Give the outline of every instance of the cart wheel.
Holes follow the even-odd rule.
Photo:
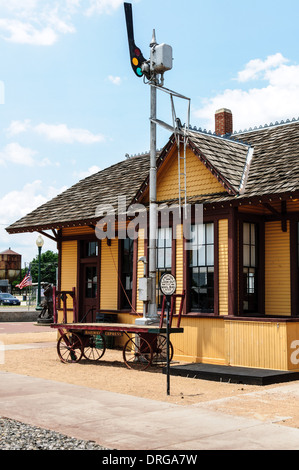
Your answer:
[[[83,352],[83,345],[80,337],[77,334],[73,333],[69,335],[65,334],[60,337],[57,344],[57,349],[58,355],[61,361],[65,363],[72,363],[79,362],[82,356]]]
[[[123,351],[123,357],[124,361],[128,368],[136,370],[145,370],[151,365],[152,361],[153,354],[152,349],[148,341],[138,335],[129,339],[124,346]]]
[[[156,341],[155,350],[154,348],[153,355],[153,362],[152,360],[153,365],[160,366],[164,366],[167,362],[167,337],[163,335],[158,335]],[[172,343],[169,340],[169,361],[171,362],[173,355],[174,352]]]
[[[94,336],[90,336],[86,346],[85,347],[83,351],[83,353],[84,357],[88,360],[95,361],[97,361],[102,358],[105,352],[106,348],[106,343],[104,335],[97,335],[101,338],[95,338]]]

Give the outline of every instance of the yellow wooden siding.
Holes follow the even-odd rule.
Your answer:
[[[101,263],[100,286],[100,310],[117,310],[118,306],[118,239],[112,239],[111,242],[111,246],[107,245],[106,241],[103,241],[101,245]]]
[[[263,203],[258,203],[260,204],[240,204],[238,208],[239,212],[257,214],[265,214],[267,215],[272,214],[272,211],[261,204]],[[290,199],[286,201],[286,204],[287,212],[298,212],[299,210],[299,200],[297,199]],[[271,201],[270,204],[273,209],[280,213],[281,211],[281,202],[282,201],[279,200],[275,201]]]
[[[290,238],[289,221],[287,227],[287,232],[283,232],[281,228],[281,222],[267,222],[265,225],[265,311],[267,315],[291,315],[291,297],[290,274]]]
[[[219,222],[219,277],[219,315],[228,315],[228,219],[220,219]]]
[[[73,287],[75,287],[77,292],[77,241],[63,241],[61,245],[61,263],[60,282],[61,290],[68,291],[72,291]],[[67,305],[67,309],[73,309],[73,304],[72,299],[68,296]],[[68,312],[68,321],[72,321],[72,313]],[[61,316],[59,312],[59,318]]]
[[[225,192],[224,188],[192,151],[191,149],[187,149],[186,156],[187,186],[187,196],[193,196],[221,192]],[[177,152],[173,152],[169,157],[169,161],[161,168],[161,173],[158,171],[157,186],[157,200],[160,201],[176,198],[178,197],[179,188],[178,181],[178,163]]]
[[[293,200],[291,200],[287,201],[287,210],[288,212],[299,211],[299,200],[297,199]]]
[[[170,335],[174,348],[174,359],[186,362],[197,362],[254,368],[277,370],[299,370],[299,322],[292,322],[288,323],[280,320],[274,322],[247,320],[238,320],[210,318],[198,318],[183,316],[181,325],[184,329],[184,333]]]
[[[267,215],[269,212],[265,207],[260,204],[258,205],[247,204],[243,205],[244,204],[240,205],[239,204],[238,210],[239,212],[244,213],[257,214],[261,215],[266,213]]]
[[[227,355],[227,363],[232,366],[241,366],[255,368],[286,370],[288,366],[286,350],[287,346],[286,341],[286,323],[280,322],[275,323],[271,322],[237,321],[225,321],[226,330],[227,346],[226,345]]]
[[[183,257],[184,259],[183,252],[184,248],[183,243],[183,226],[179,224],[176,228],[176,280],[177,286],[176,293],[178,294],[182,294],[183,290],[183,271],[184,273],[183,264]],[[179,311],[180,305],[181,300],[182,299],[178,298],[176,304],[176,312],[178,315]]]
[[[66,290],[70,291],[73,287],[77,287],[77,241],[63,241],[61,248],[61,290]]]
[[[184,334],[171,334],[171,341],[174,347],[174,359],[189,362],[198,362],[216,364],[225,364],[225,345],[224,324],[224,320],[220,319],[196,318],[185,316],[182,319],[181,325],[184,329]]]
[[[137,291],[136,296],[137,296],[136,301],[136,310],[139,314],[143,314],[143,302],[139,300],[139,280],[144,274],[144,264],[141,262],[137,262]],[[140,229],[139,232],[138,236],[137,261],[138,261],[140,257],[141,257],[145,256],[145,252],[144,248],[145,244],[144,233],[144,229]]]
[[[66,227],[62,229],[62,235],[65,236],[77,235],[90,234],[94,234],[95,232],[93,228],[87,226],[83,226],[81,227]]]

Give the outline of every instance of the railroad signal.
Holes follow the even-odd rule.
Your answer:
[[[126,18],[127,31],[128,35],[129,48],[131,63],[132,68],[137,77],[143,77],[142,64],[147,61],[143,56],[140,48],[136,46],[134,38],[133,24],[132,5],[129,3],[124,3],[125,14]]]

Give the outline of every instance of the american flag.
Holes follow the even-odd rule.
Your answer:
[[[29,270],[22,281],[21,282],[20,284],[16,285],[16,287],[19,287],[21,289],[27,286],[32,285],[32,278],[30,272],[30,270]]]

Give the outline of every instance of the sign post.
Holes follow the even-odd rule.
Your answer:
[[[166,319],[166,333],[167,355],[167,395],[170,395],[170,359],[169,355],[170,335],[169,312],[170,314],[171,297],[176,291],[176,279],[172,274],[168,273],[164,273],[161,277],[160,282],[160,289],[162,293],[166,298],[166,306],[167,310]]]

